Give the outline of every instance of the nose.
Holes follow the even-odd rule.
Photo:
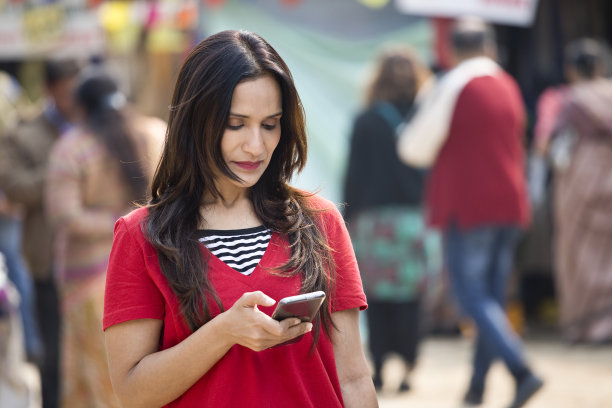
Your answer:
[[[265,149],[263,136],[262,131],[260,127],[252,128],[247,132],[246,138],[243,143],[242,146],[243,151],[255,157],[257,157],[261,155]]]

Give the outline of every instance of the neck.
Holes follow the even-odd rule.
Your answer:
[[[497,53],[494,47],[487,46],[483,50],[463,51],[459,51],[455,50],[453,53],[453,57],[455,64],[455,66],[470,59],[481,57],[485,57],[491,59],[495,61],[497,58]]]
[[[255,213],[247,188],[232,194],[223,194],[217,198],[209,197],[203,201],[200,211],[201,219],[200,229],[218,229],[222,230],[229,229],[238,229],[254,227],[261,225],[261,222]]]
[[[222,195],[215,200],[214,205],[223,207],[226,209],[230,210],[240,205],[241,201],[248,200],[248,196],[245,191],[237,191],[233,193],[235,194],[230,194]]]
[[[487,56],[481,53],[471,53],[469,54],[464,54],[456,56],[455,59],[456,65],[462,64],[461,63],[474,58],[482,57],[486,57]]]
[[[210,192],[206,192],[202,201],[202,205],[207,206],[220,206],[228,208],[231,208],[242,200],[250,200],[249,189],[235,186],[229,183],[217,183],[216,187],[220,195],[216,197]]]

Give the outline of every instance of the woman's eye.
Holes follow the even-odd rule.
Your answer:
[[[264,123],[263,125],[262,123],[262,127],[267,130],[271,130],[275,129],[277,125],[276,123],[272,124],[268,124]]]
[[[227,126],[228,129],[233,130],[238,130],[242,128],[244,126],[241,124],[237,125],[233,125],[229,124]]]

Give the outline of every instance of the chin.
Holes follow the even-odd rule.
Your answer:
[[[238,187],[245,188],[250,188],[254,186],[259,180],[259,178],[258,178],[255,180],[254,181],[251,177],[245,178],[241,178],[243,177],[240,178],[244,181],[236,183],[237,188]]]
[[[251,187],[259,181],[263,175],[263,173],[259,174],[247,173],[249,174],[238,174],[238,175],[243,181],[244,182],[240,183],[242,186],[246,186]]]

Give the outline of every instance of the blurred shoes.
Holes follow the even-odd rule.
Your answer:
[[[405,379],[400,383],[399,388],[399,392],[406,392],[410,390],[411,388],[410,383]]]
[[[514,400],[509,408],[519,408],[524,406],[527,402],[535,393],[541,389],[543,385],[543,381],[539,378],[533,374],[529,374],[524,378],[517,383],[516,392]]]
[[[40,369],[42,368],[44,360],[45,355],[44,354],[44,349],[41,347],[35,347],[31,350],[27,350],[26,353],[26,360],[30,363],[36,366]]]
[[[470,389],[466,394],[464,397],[463,402],[463,406],[466,407],[473,407],[481,405],[483,401],[483,393],[475,390]]]

